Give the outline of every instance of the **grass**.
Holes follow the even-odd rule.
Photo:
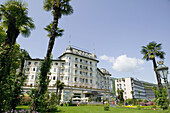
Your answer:
[[[161,110],[146,110],[144,109],[140,110],[128,108],[122,107],[113,107],[115,108],[111,107],[110,106],[109,111],[104,111],[104,106],[77,106],[79,107],[75,106],[63,107],[59,106],[58,109],[59,109],[58,112],[55,113],[170,113],[170,111],[168,112],[169,111],[164,111],[164,112]],[[17,110],[24,109],[29,109],[29,106],[19,106],[18,105]]]
[[[162,110],[143,110],[145,109],[139,110],[135,109],[123,108],[119,108],[113,107],[115,108],[111,107],[110,106],[109,111],[104,111],[104,106],[81,106],[77,107],[59,107],[60,111],[59,113],[163,113],[163,112]],[[164,112],[165,113],[168,113],[168,111]]]
[[[19,105],[21,106],[17,106],[16,109],[17,110],[25,109],[25,110],[29,109],[29,106]]]

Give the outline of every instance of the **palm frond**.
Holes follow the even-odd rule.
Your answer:
[[[165,53],[163,51],[159,51],[162,49],[162,44],[158,44],[154,41],[150,42],[146,47],[144,46],[142,46],[142,48],[141,52],[144,56],[143,59],[149,60],[155,58],[155,57],[159,57],[160,59],[164,59]]]
[[[55,37],[61,37],[63,35],[64,29],[56,28]],[[46,26],[47,27],[43,29],[46,30],[48,32],[47,36],[50,37],[51,36],[51,32],[53,23],[50,23],[50,24]]]
[[[52,1],[54,0],[44,0],[43,10],[44,9],[46,11],[51,11],[52,9]]]

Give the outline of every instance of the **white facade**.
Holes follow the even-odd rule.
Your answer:
[[[67,101],[72,97],[76,102],[76,100],[87,101],[90,96],[94,100],[100,98],[109,99],[110,97],[110,92],[112,89],[112,83],[110,79],[111,74],[105,69],[99,69],[97,66],[98,61],[96,55],[68,46],[68,47],[64,53],[59,57],[59,60],[53,60],[52,62],[52,66],[48,78],[51,80],[49,84],[49,91],[54,91],[55,93],[55,89],[54,84],[55,84],[57,80],[59,80],[65,84],[65,87],[62,93],[62,101]],[[25,91],[29,91],[31,87],[36,87],[37,85],[37,79],[39,75],[40,70],[39,72],[41,62],[44,59],[31,59],[25,61],[25,70],[26,68],[25,74],[27,75],[27,79],[25,83],[24,89]]]

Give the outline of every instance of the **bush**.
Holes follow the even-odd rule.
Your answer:
[[[31,101],[31,97],[27,96],[29,95],[24,95],[24,98],[23,96],[20,102],[21,105],[30,105]]]
[[[140,105],[137,105],[137,110],[141,110],[141,109]]]
[[[153,104],[152,109],[156,109],[156,105],[154,105]]]
[[[130,105],[134,104],[133,103],[133,99],[126,99],[126,102]]]
[[[145,103],[147,103],[149,101],[145,99],[144,102]]]
[[[109,106],[104,106],[104,111],[109,111]]]

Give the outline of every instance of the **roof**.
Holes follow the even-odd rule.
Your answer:
[[[36,59],[27,59],[27,60],[40,61],[44,61],[44,59],[34,58]],[[52,61],[56,61],[65,62],[65,60],[57,59],[52,59]]]

